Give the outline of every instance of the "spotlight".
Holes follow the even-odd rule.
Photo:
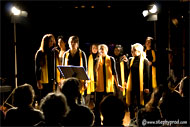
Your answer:
[[[81,5],[81,8],[85,8],[86,6],[85,5]]]
[[[16,44],[16,23],[18,23],[19,16],[20,17],[27,17],[28,13],[26,11],[22,11],[14,6],[13,6],[10,11],[11,11],[12,15],[11,14],[13,25],[14,23],[14,31],[13,29],[14,33],[14,42],[15,56],[15,88],[17,88],[17,59]]]
[[[111,5],[108,5],[107,8],[111,8]]]
[[[26,17],[28,16],[28,13],[25,11],[21,11],[21,16]]]
[[[148,11],[151,13],[156,13],[157,11],[157,6],[155,5],[153,5],[151,9]]]
[[[144,10],[142,13],[145,18],[148,14],[149,13],[148,10]]]
[[[142,13],[145,18],[146,16],[147,21],[157,21],[158,17],[157,15],[158,13],[158,9],[156,5],[154,4],[152,4],[148,6],[148,9],[143,11]]]
[[[11,11],[13,14],[14,15],[20,15],[21,14],[21,10],[20,10],[17,8],[13,6],[11,9]]]
[[[15,16],[20,16],[27,17],[28,13],[26,11],[22,11],[14,6],[11,8],[11,13]]]

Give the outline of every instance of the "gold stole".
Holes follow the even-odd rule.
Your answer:
[[[140,104],[143,105],[144,105],[143,89],[143,77],[144,63],[143,65],[144,61],[144,59],[141,55],[139,65],[139,71],[140,85]],[[127,89],[126,98],[126,102],[129,106],[131,103],[131,97],[130,96],[132,95],[130,95],[132,88],[131,90],[132,85],[132,81],[131,68],[130,71],[127,82]],[[132,66],[134,61],[134,57],[133,57],[130,63],[130,69],[131,67]]]
[[[124,71],[124,62],[122,61],[121,60],[120,65],[121,79],[121,84],[124,89],[125,85],[124,82],[125,84],[125,79],[124,74],[125,76]],[[123,96],[125,96],[125,90],[123,90]]]
[[[157,87],[156,74],[156,67],[154,66],[152,66],[152,87],[153,89]],[[157,61],[156,60],[156,56],[154,50],[151,50],[152,55],[153,59],[152,63],[153,62]],[[148,50],[145,50],[145,54],[146,52]]]
[[[80,61],[80,66],[83,66],[82,53],[82,52],[79,48]],[[63,64],[67,66],[68,64],[68,58],[70,54],[69,55],[69,50],[66,54],[65,59],[65,63]]]
[[[99,67],[97,73],[97,83],[96,92],[104,92],[104,80],[106,80],[106,92],[114,92],[114,87],[113,82],[114,84],[114,78],[112,74],[111,58],[108,56],[106,56],[104,63],[105,61],[105,67],[106,75],[105,79],[103,79],[104,75],[103,74],[103,66],[104,66],[102,57],[98,58],[100,59]]]
[[[80,91],[80,92],[83,96],[85,89],[84,84],[84,80],[80,80],[82,85],[82,87]],[[83,52],[79,49],[80,62],[80,66],[83,66],[82,53]],[[69,55],[69,50],[66,54],[65,59],[65,64],[67,67],[68,63],[68,58],[70,54]]]
[[[49,83],[48,78],[48,73],[47,60],[47,55],[45,55],[45,64],[40,68],[42,69],[41,74],[41,83]],[[60,73],[58,69],[59,68],[55,68],[58,70],[56,70],[57,74],[56,77],[57,75],[56,80],[59,84],[60,80]],[[59,61],[57,57],[56,58],[56,67],[59,63]]]
[[[92,94],[90,93],[95,91],[94,78],[94,62],[92,54],[89,56],[88,63],[88,75],[90,79],[90,82],[88,82],[87,90],[87,94]]]

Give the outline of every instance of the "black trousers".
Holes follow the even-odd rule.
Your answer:
[[[139,109],[143,107],[144,106],[140,105],[140,90],[132,90],[130,94],[131,94],[131,99],[130,97],[131,101],[131,104],[129,105],[130,117],[131,119],[135,118],[135,112]]]

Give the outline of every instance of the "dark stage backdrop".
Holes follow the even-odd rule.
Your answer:
[[[154,22],[146,21],[141,12],[146,9],[148,5],[153,2],[147,1],[142,2],[140,1],[98,1],[87,2],[81,1],[40,1],[25,1],[11,2],[1,1],[1,77],[7,80],[1,84],[4,85],[10,85],[14,87],[14,56],[13,23],[11,23],[11,17],[9,11],[12,4],[19,6],[22,9],[28,12],[28,17],[20,19],[16,26],[17,42],[18,76],[18,85],[25,83],[29,83],[36,87],[36,84],[34,68],[34,56],[40,45],[41,40],[44,34],[50,33],[54,34],[56,38],[60,35],[64,35],[66,42],[70,35],[78,35],[80,39],[80,48],[85,51],[88,57],[89,51],[89,47],[91,43],[106,43],[109,47],[109,54],[113,56],[113,48],[115,44],[122,44],[124,48],[124,52],[129,54],[131,56],[130,52],[131,44],[138,43],[144,44],[145,40],[147,36],[154,36]],[[186,54],[188,54],[189,29],[188,3],[186,2],[172,1],[174,2],[157,2],[159,9],[158,20],[156,23],[157,40],[155,42],[157,57],[157,74],[158,80],[161,84],[168,77],[168,58],[166,49],[168,46],[168,21],[169,13],[171,19],[176,17],[179,21],[178,27],[170,22],[171,30],[171,47],[176,50],[179,67],[179,75],[182,76],[182,45],[185,41]],[[188,60],[188,55],[186,55],[186,63]],[[190,69],[186,65],[186,70]],[[94,8],[90,8],[93,4]]]

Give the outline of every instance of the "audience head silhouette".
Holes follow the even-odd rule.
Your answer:
[[[103,125],[106,126],[121,126],[123,123],[123,119],[125,115],[125,106],[123,102],[115,96],[111,95],[106,96],[101,102],[100,105],[100,111],[103,117]]]
[[[66,79],[63,83],[61,91],[63,92],[61,93],[65,93],[64,94],[67,98],[68,104],[70,101],[74,102],[72,101],[76,101],[76,100],[80,95],[80,86],[81,88],[79,80],[76,78],[71,77],[71,78]]]
[[[27,106],[32,105],[32,104],[34,100],[35,93],[33,87],[29,84],[25,84],[20,86],[19,86],[14,90],[13,95],[13,102],[14,106],[19,107],[23,107]]]
[[[190,79],[187,75],[185,78],[184,76],[184,78],[181,82],[179,88],[179,92],[182,97],[189,97],[189,85],[190,81],[189,83]]]
[[[32,105],[33,103],[35,94],[34,91],[33,87],[29,84],[23,84],[25,85],[21,85],[14,89],[13,94],[13,105],[16,107],[11,108],[6,112],[5,123],[8,126],[31,126],[43,120],[43,114],[40,110],[34,109]]]
[[[67,104],[66,98],[65,95],[59,92],[60,93],[52,93],[54,92],[47,94],[48,95],[44,97],[41,101],[40,107],[42,110],[44,114],[45,122],[46,125],[62,125],[64,123],[64,119],[68,113],[69,111],[70,110],[68,105]]]
[[[62,89],[61,90],[65,95],[67,97],[67,101],[69,105],[71,110],[67,116],[66,121],[66,126],[92,126],[94,122],[94,115],[92,111],[87,107],[79,104],[78,105],[77,100],[80,96],[80,91],[81,85],[78,79],[76,78],[71,77],[71,78],[66,79],[63,83]]]

